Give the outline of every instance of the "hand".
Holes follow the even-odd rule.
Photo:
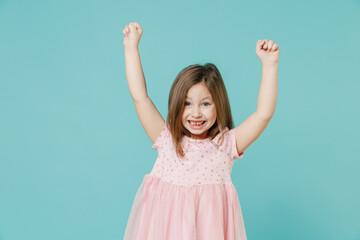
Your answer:
[[[124,38],[123,43],[124,47],[135,47],[137,48],[143,31],[141,27],[138,23],[134,22],[133,23],[129,23],[123,30]]]
[[[269,64],[278,63],[279,57],[279,46],[271,40],[269,42],[266,38],[265,40],[258,40],[256,44],[256,53],[260,60],[263,64]]]

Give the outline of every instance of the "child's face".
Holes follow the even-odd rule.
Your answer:
[[[207,132],[210,127],[215,123],[216,119],[216,108],[210,93],[206,85],[202,82],[192,86],[188,91],[186,97],[183,115],[182,116],[182,123],[185,128],[192,134],[192,138],[199,139],[205,139],[207,136]],[[204,122],[200,125],[190,124],[192,123],[189,121]]]

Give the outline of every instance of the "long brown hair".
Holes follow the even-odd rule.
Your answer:
[[[183,157],[185,155],[181,145],[181,141],[184,135],[189,136],[192,134],[182,125],[182,116],[184,109],[184,105],[187,91],[194,85],[203,82],[207,87],[213,99],[215,105],[217,118],[214,124],[208,131],[208,138],[212,139],[222,130],[227,127],[230,129],[234,128],[229,100],[224,82],[219,71],[215,65],[211,63],[207,63],[203,65],[197,64],[191,65],[185,68],[178,74],[173,83],[169,94],[167,123],[176,149],[176,155]]]

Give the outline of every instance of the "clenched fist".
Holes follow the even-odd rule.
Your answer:
[[[275,43],[271,40],[269,41],[266,39],[262,40],[258,40],[256,44],[256,53],[260,60],[263,64],[267,64],[278,63],[279,57],[279,48],[278,44]]]
[[[138,45],[143,31],[141,27],[138,23],[134,22],[130,23],[123,29],[124,38],[123,43],[124,47],[133,47],[138,48]]]

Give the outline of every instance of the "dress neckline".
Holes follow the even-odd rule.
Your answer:
[[[203,142],[210,141],[210,138],[201,139],[197,139],[191,138],[185,135],[183,135],[184,138],[190,141],[199,142]]]

